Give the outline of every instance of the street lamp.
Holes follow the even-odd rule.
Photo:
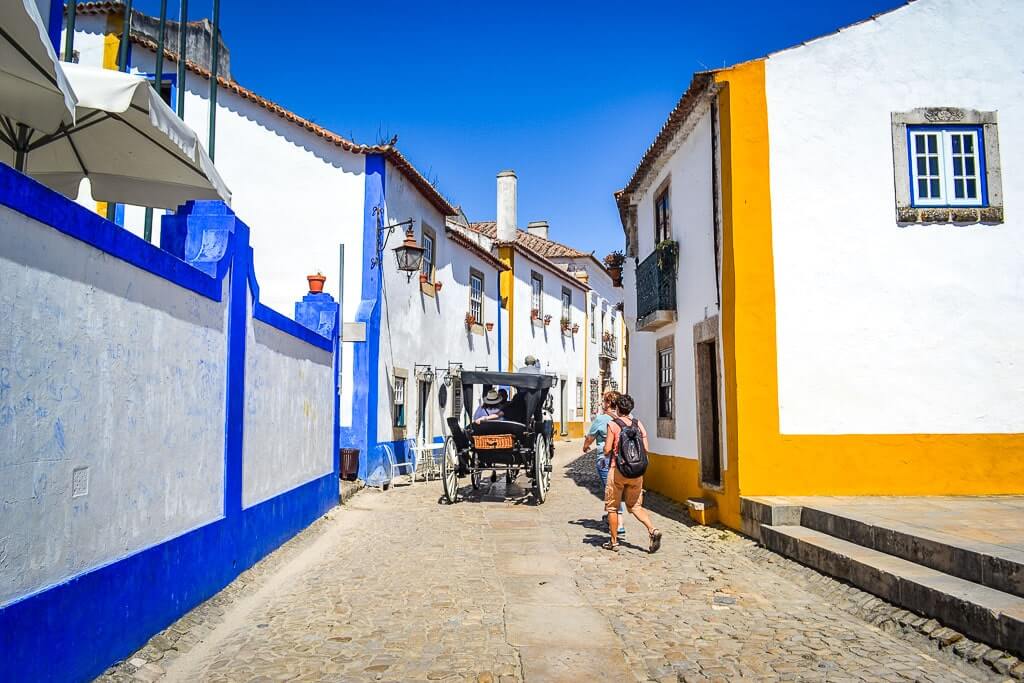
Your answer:
[[[425,249],[416,243],[414,231],[411,226],[406,229],[405,238],[401,245],[393,249],[396,257],[397,265],[398,269],[407,274],[407,281],[410,281],[413,273],[417,273],[421,270],[422,266]]]

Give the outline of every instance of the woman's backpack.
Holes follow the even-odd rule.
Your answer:
[[[631,417],[631,423],[627,424],[617,417],[614,421],[620,428],[617,447],[615,455],[616,461],[616,467],[621,475],[627,478],[634,478],[643,476],[648,466],[648,459],[638,421]]]

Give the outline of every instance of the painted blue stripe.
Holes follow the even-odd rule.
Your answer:
[[[232,518],[221,519],[113,563],[82,574],[10,605],[0,611],[0,681],[65,681],[88,680],[102,673],[107,667],[137,650],[153,635],[219,591],[240,574],[337,504],[337,476],[332,473],[245,510]]]
[[[332,352],[334,348],[332,340],[302,325],[271,308],[258,302],[254,305],[253,318],[272,326],[279,330],[326,351]]]
[[[0,203],[49,227],[88,244],[134,266],[165,279],[191,291],[218,302],[222,299],[221,273],[216,277],[211,277],[174,256],[116,225],[8,166],[0,162]]]
[[[62,47],[60,41],[64,18],[64,0],[50,0],[49,11],[47,21],[47,30],[48,36],[58,59],[60,59]]]
[[[362,276],[361,300],[356,313],[356,320],[365,324],[366,342],[353,344],[352,426],[342,432],[342,446],[360,449],[359,477],[365,480],[368,474],[368,462],[376,456],[379,385],[380,330],[382,282],[380,278],[380,269],[371,265],[376,254],[377,218],[373,212],[374,207],[385,207],[386,161],[382,155],[368,155],[365,159],[364,196],[363,247],[361,260]]]
[[[251,265],[252,251],[249,247],[249,228],[239,220],[235,219],[235,228],[231,237],[229,252],[232,262],[229,278],[230,304],[228,315],[228,344],[225,437],[224,516],[236,515],[242,508],[244,415],[245,391],[246,340],[248,323],[248,282]],[[199,216],[194,220],[201,221],[204,216]]]

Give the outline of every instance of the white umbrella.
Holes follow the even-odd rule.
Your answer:
[[[93,196],[95,200],[163,208],[174,208],[188,199],[222,199],[229,204],[231,195],[193,130],[164,103],[144,77],[115,71],[64,63],[65,73],[78,99],[75,124],[61,127],[57,132],[30,140],[24,171],[34,178],[69,197],[76,198],[82,177],[89,177]],[[9,162],[15,151],[0,149],[0,161]]]
[[[76,98],[65,78],[38,11],[35,0],[0,0],[0,132],[10,146],[29,128],[46,133],[54,132],[60,125],[73,123]]]

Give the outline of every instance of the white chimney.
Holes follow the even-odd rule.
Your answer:
[[[527,232],[533,235],[540,237],[544,239],[548,239],[549,229],[549,225],[547,221],[530,221],[527,226]]]
[[[501,242],[511,242],[515,240],[517,225],[517,176],[513,170],[506,170],[497,174],[497,240]]]

